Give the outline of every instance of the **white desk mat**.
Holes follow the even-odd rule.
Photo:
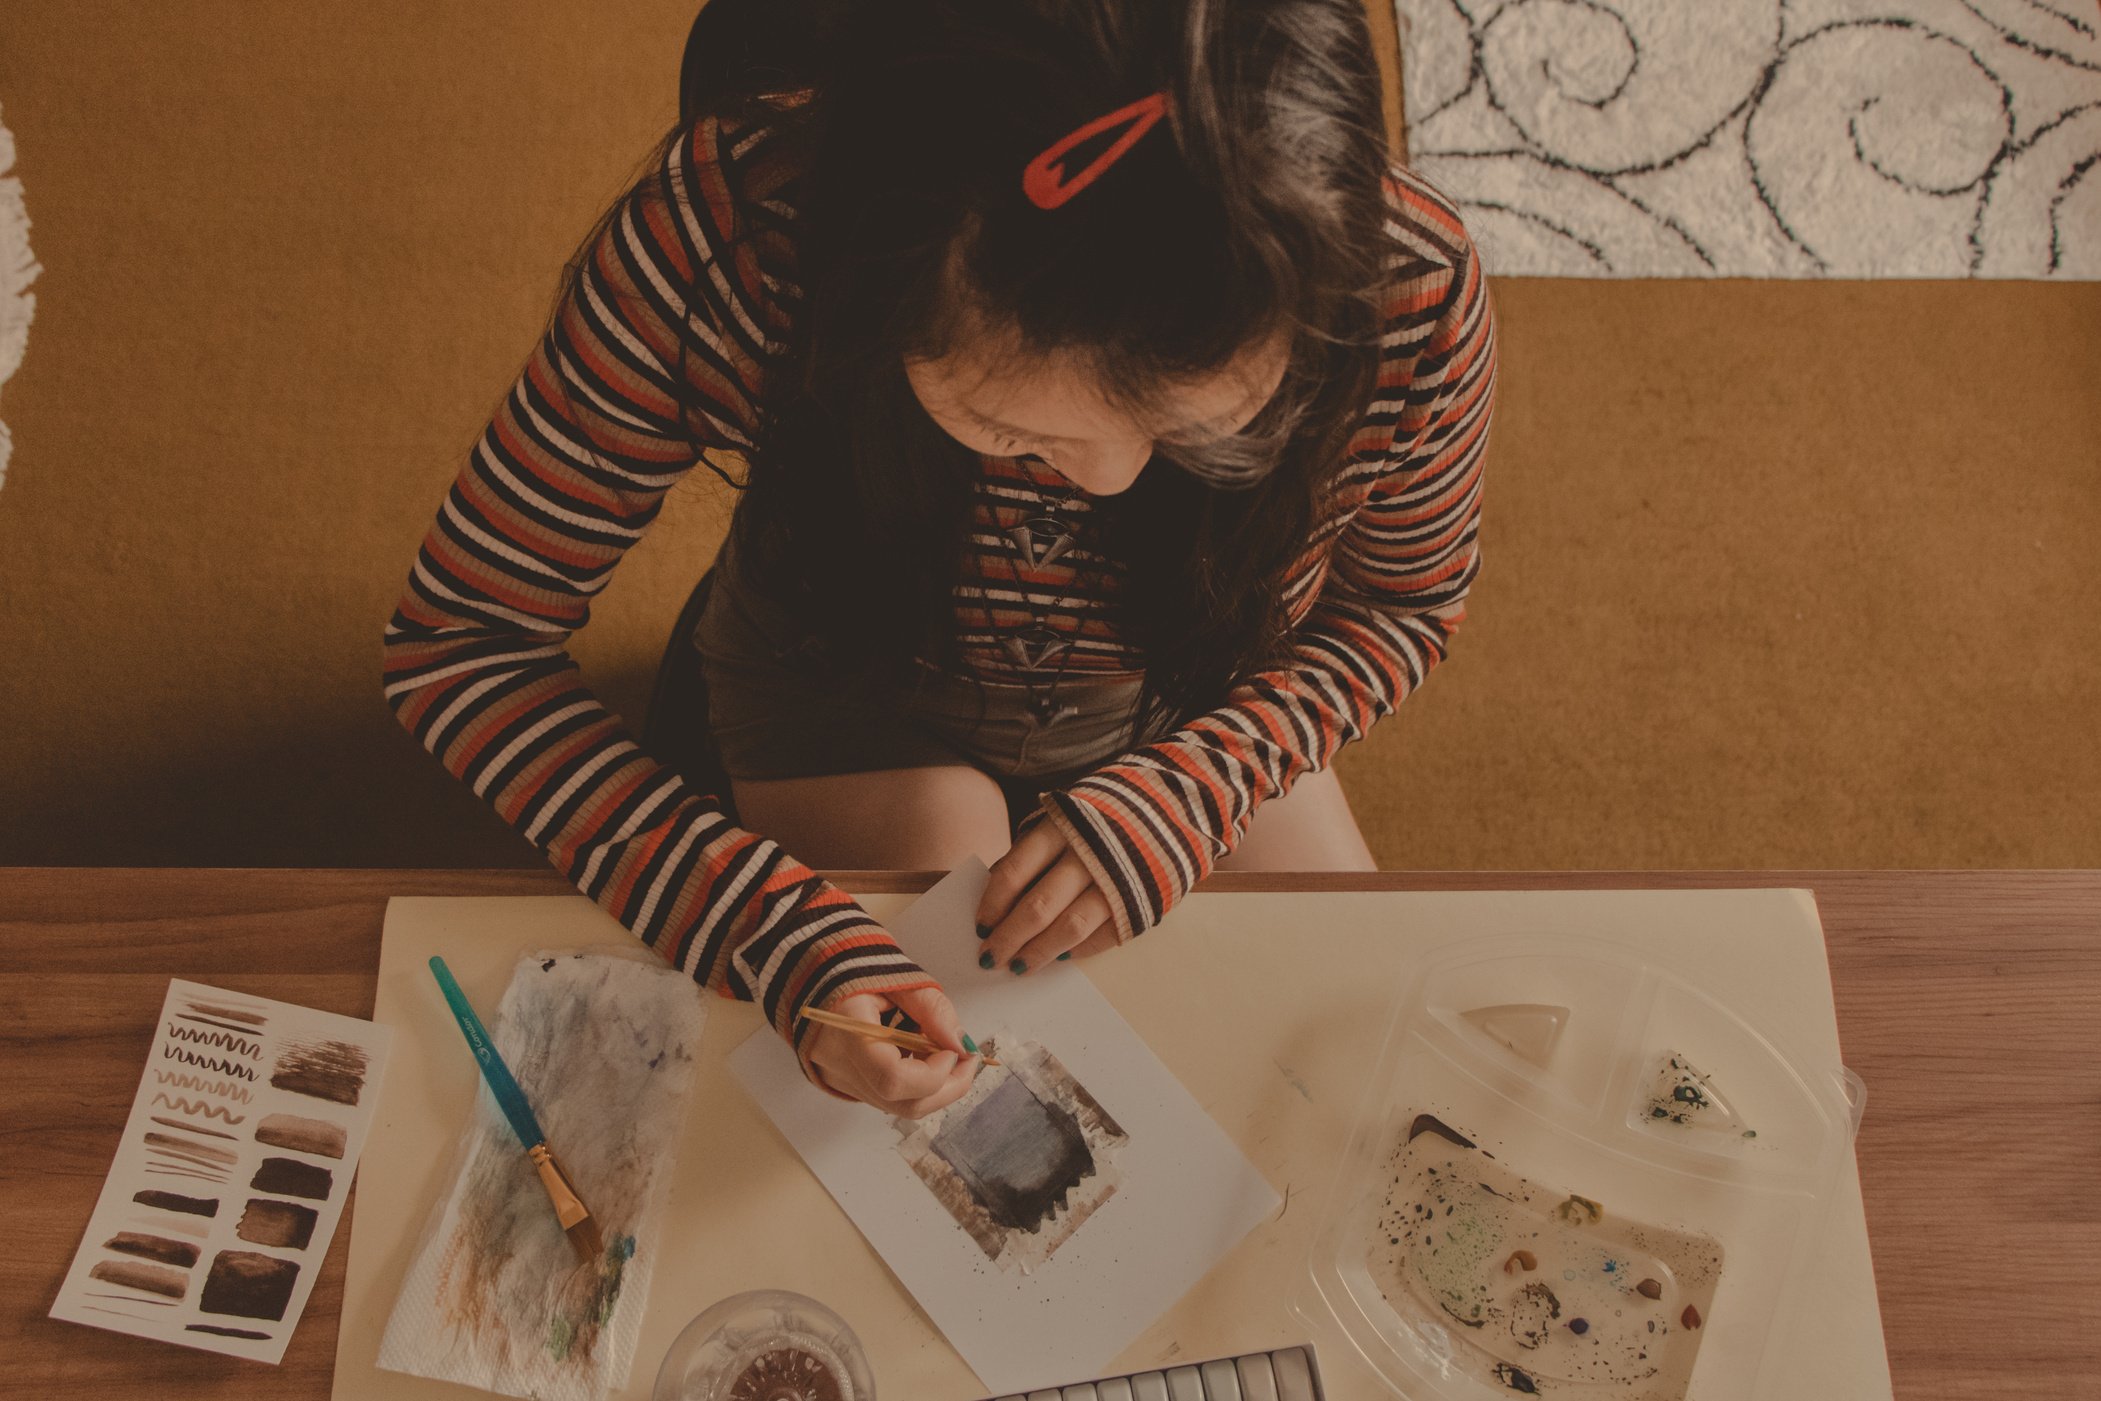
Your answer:
[[[1137,943],[1086,963],[1088,973],[1286,1199],[1286,1205],[1123,1353],[1112,1374],[1305,1342],[1310,1328],[1290,1307],[1307,1272],[1319,1194],[1326,1193],[1402,980],[1429,953],[1484,934],[1568,933],[1612,939],[1726,997],[1741,1014],[1804,1056],[1839,1061],[1834,1008],[1814,904],[1805,891],[1198,894]],[[819,1299],[847,1318],[867,1347],[881,1394],[921,1401],[971,1401],[985,1392],[724,1067],[726,1055],[760,1025],[751,1007],[712,1005],[664,1237],[690,1246],[661,1260],[643,1323],[633,1376],[621,1399],[648,1398],[657,1363],[685,1323],[714,1301],[749,1289],[785,1288]],[[421,1224],[443,1177],[445,1152],[476,1088],[475,1072],[442,1005],[423,995],[427,957],[442,953],[476,1003],[493,1006],[518,950],[631,940],[607,915],[581,897],[396,899],[387,911],[375,1018],[396,1027],[392,1066],[358,1181],[333,1391],[335,1398],[462,1398],[467,1389],[375,1370],[378,1341]],[[1829,1256],[1774,1339],[1771,1395],[1891,1396],[1858,1181],[1850,1169],[1827,1226]],[[1336,1331],[1311,1328],[1333,1401],[1389,1396]],[[876,894],[864,902],[879,917],[894,917],[913,897]]]

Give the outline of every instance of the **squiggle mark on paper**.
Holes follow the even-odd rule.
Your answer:
[[[218,1119],[230,1125],[237,1125],[245,1121],[246,1115],[236,1113],[202,1099],[192,1100],[179,1095],[173,1095],[163,1092],[155,1092],[152,1102],[164,1105],[179,1113]]]
[[[230,1060],[198,1054],[184,1047],[166,1044],[163,1048],[164,1058],[179,1061],[213,1073],[232,1076],[243,1080],[254,1081],[257,1077],[257,1071],[253,1068]]]
[[[230,1031],[207,1029],[201,1027],[185,1026],[170,1022],[165,1027],[165,1032],[171,1039],[226,1051],[250,1058],[259,1057],[261,1042]]]
[[[252,1092],[247,1087],[228,1081],[210,1079],[177,1071],[155,1070],[157,1083],[202,1093],[221,1096],[245,1104],[251,1102]]]

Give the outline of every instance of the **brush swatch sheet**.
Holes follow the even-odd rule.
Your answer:
[[[904,1120],[820,1094],[805,1081],[795,1057],[769,1029],[731,1053],[730,1069],[982,1381],[994,1393],[1017,1393],[1098,1373],[1281,1204],[1270,1184],[1085,975],[1067,963],[1020,979],[981,972],[971,925],[988,872],[975,861],[946,878],[891,926],[902,947],[946,986],[966,1027],[1000,1065],[983,1067],[963,1099],[919,1121]]]
[[[373,1023],[177,980],[169,987],[129,1119],[85,1236],[49,1315],[53,1318],[276,1364],[280,1361],[327,1252],[372,1119],[391,1033]]]

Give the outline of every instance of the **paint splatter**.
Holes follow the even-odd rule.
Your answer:
[[[325,1167],[280,1157],[269,1157],[262,1160],[249,1185],[253,1190],[314,1200],[326,1200],[332,1187],[332,1172]]]
[[[228,1250],[215,1256],[197,1305],[205,1313],[281,1321],[288,1307],[300,1264],[253,1252]]]
[[[1707,1236],[1636,1223],[1584,1196],[1536,1184],[1433,1115],[1419,1115],[1388,1161],[1393,1183],[1366,1247],[1365,1263],[1400,1325],[1424,1337],[1439,1337],[1454,1372],[1522,1394],[1544,1394],[1572,1386],[1587,1395],[1654,1401],[1684,1397],[1699,1343],[1677,1320],[1678,1301],[1667,1307],[1642,1286],[1711,1301],[1720,1277],[1722,1248]]]
[[[278,1054],[269,1083],[279,1089],[348,1106],[357,1105],[368,1063],[365,1049],[349,1042],[330,1040],[290,1043]]]

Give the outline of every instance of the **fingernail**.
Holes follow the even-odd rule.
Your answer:
[[[1011,972],[1018,975],[1027,971],[1027,963],[1022,958],[1016,958],[1010,961],[1009,966]]]
[[[1070,951],[1061,953],[1057,957],[1057,961],[1068,961],[1071,957]]]
[[[973,1055],[978,1054],[979,1047],[968,1033],[961,1034],[961,1040],[966,1052]]]
[[[993,968],[994,964],[994,959],[992,954],[988,951],[981,953],[979,961],[979,966],[983,969],[989,970]]]
[[[974,925],[977,937],[981,940],[989,938],[992,932],[992,927],[981,923]]]

